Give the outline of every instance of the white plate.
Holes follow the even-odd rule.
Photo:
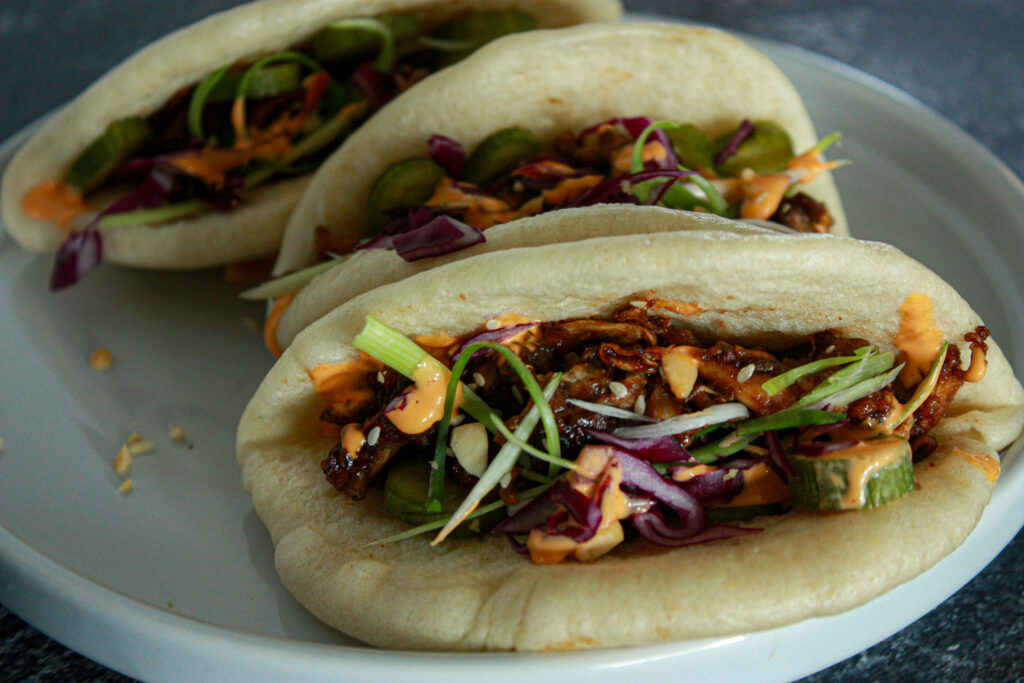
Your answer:
[[[0,601],[51,636],[110,667],[146,680],[260,680],[517,681],[557,670],[563,681],[676,680],[683,669],[689,679],[790,680],[833,664],[889,636],[935,607],[980,571],[1024,525],[1024,472],[1019,443],[1004,457],[1004,474],[983,519],[964,545],[932,570],[860,609],[744,636],[627,649],[558,654],[433,654],[378,651],[337,635],[311,618],[280,586],[273,569],[271,544],[240,485],[233,454],[235,425],[244,405],[271,363],[246,319],[260,319],[260,306],[241,303],[217,274],[151,273],[103,267],[72,289],[55,295],[45,290],[51,258],[28,255],[0,234]],[[856,235],[893,242],[945,276],[981,314],[1015,367],[1024,368],[1024,276],[1010,265],[1024,249],[1024,187],[996,158],[940,116],[875,79],[805,51],[754,40],[789,74],[805,98],[820,132],[843,131],[841,156],[855,161],[836,175]],[[153,453],[135,458],[133,493],[121,495],[111,464],[118,447],[134,431],[156,442]],[[100,374],[86,363],[90,352],[101,345],[114,351],[114,370]],[[189,443],[171,441],[168,424],[183,425]],[[5,164],[24,133],[0,149],[0,166]]]

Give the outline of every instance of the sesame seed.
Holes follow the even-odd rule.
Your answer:
[[[745,366],[741,369],[737,375],[737,381],[741,383],[748,381],[753,375],[755,370],[755,365],[752,363]]]
[[[609,383],[608,387],[612,394],[617,398],[623,398],[628,394],[628,390],[625,385],[620,382],[614,381]]]
[[[637,399],[634,405],[633,409],[636,414],[640,415],[644,415],[646,411],[646,399],[644,395],[640,395]]]
[[[368,446],[372,447],[376,445],[379,439],[380,434],[381,430],[379,426],[374,426],[367,435],[366,442]]]
[[[473,376],[475,384],[479,387],[483,387],[486,383],[484,376],[478,372],[474,372]]]
[[[495,330],[502,326],[499,320],[495,318],[492,318],[486,321],[485,328],[488,330]]]
[[[824,354],[828,354],[832,353],[835,349],[835,344],[831,345],[825,349]]]
[[[89,359],[89,363],[92,368],[98,371],[105,371],[111,369],[114,359],[112,354],[107,348],[99,348],[92,352]]]
[[[463,423],[465,419],[465,414],[459,413],[453,417],[450,421],[450,426],[454,427],[459,425]]]
[[[385,381],[385,376],[383,372],[382,371],[378,371],[377,376],[378,383],[384,383]]]

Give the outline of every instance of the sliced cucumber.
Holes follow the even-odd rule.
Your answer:
[[[775,173],[785,170],[788,163],[794,156],[791,140],[786,130],[776,123],[768,121],[755,122],[753,131],[749,137],[743,141],[736,153],[714,168],[721,177],[738,177],[744,169],[751,168],[759,175]],[[731,131],[715,140],[715,152],[720,151],[736,131]]]
[[[674,127],[665,129],[666,133],[673,145],[677,156],[681,164],[688,169],[700,171],[713,168],[713,147],[710,138],[702,131],[693,124],[684,123]]]
[[[301,74],[300,65],[294,62],[269,65],[253,73],[248,84],[247,97],[253,99],[263,99],[299,89],[301,82]],[[229,71],[222,76],[210,90],[205,101],[213,103],[222,102],[231,102],[236,98],[238,87],[244,75],[245,71]]]
[[[456,41],[464,41],[472,46],[464,50],[446,52],[440,56],[439,66],[444,67],[461,60],[478,47],[507,34],[531,30],[536,28],[536,19],[530,15],[514,9],[471,12],[451,19],[439,26],[432,35],[437,38]]]
[[[464,177],[468,181],[480,187],[517,163],[538,156],[542,150],[540,143],[531,132],[519,127],[511,127],[494,132],[483,140],[467,158],[464,168]]]
[[[379,50],[382,44],[382,36],[377,32],[342,21],[318,31],[312,38],[312,48],[314,55],[319,61],[330,62],[370,55]],[[385,29],[390,31],[395,44],[413,40],[421,33],[418,19],[412,14],[382,14],[371,18],[382,23]]]
[[[391,221],[392,217],[389,212],[402,207],[418,207],[426,203],[432,195],[436,186],[447,174],[443,167],[426,157],[420,157],[402,160],[391,165],[378,177],[370,191],[367,207],[369,227],[376,232]]]
[[[131,117],[115,121],[110,124],[105,131],[80,153],[73,162],[66,175],[66,182],[77,189],[83,194],[87,194],[102,185],[119,166],[133,156],[152,137],[152,128],[148,121],[141,117]]]
[[[442,498],[442,511],[438,513],[428,513],[425,508],[431,469],[431,463],[415,453],[393,461],[390,465],[384,489],[384,505],[389,514],[400,520],[413,525],[419,525],[437,521],[447,520],[458,507],[464,495],[450,478],[446,478]],[[478,525],[461,525],[452,533],[452,537],[466,537],[476,533],[472,526],[482,530],[488,529],[506,516],[503,508],[483,516]]]
[[[869,440],[822,457],[810,457],[792,455],[788,458],[796,472],[788,478],[794,508],[818,510],[838,510],[865,509],[885,505],[913,491],[914,479],[911,447],[905,439],[883,438]]]

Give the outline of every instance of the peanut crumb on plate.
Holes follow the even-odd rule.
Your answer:
[[[116,473],[121,476],[125,475],[130,471],[132,463],[132,454],[127,445],[122,445],[118,451],[113,463],[113,468]]]
[[[170,439],[177,440],[183,440],[185,437],[185,430],[179,425],[168,425],[168,435]]]
[[[126,494],[131,492],[132,488],[132,479],[126,479],[121,484],[118,489],[121,493]]]
[[[93,351],[89,358],[89,363],[92,368],[98,371],[106,371],[112,368],[114,358],[112,353],[104,346]]]

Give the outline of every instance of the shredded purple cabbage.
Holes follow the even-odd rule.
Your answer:
[[[730,138],[725,145],[715,156],[713,160],[716,165],[721,165],[736,153],[741,145],[754,131],[754,124],[748,119],[744,119],[739,127]]]
[[[726,524],[718,524],[697,533],[689,533],[686,528],[678,528],[671,525],[666,521],[656,506],[649,511],[633,517],[634,526],[645,539],[659,546],[672,547],[680,547],[759,533],[764,529],[756,528],[740,527]]]
[[[84,229],[68,236],[60,246],[57,252],[50,280],[50,289],[54,291],[60,290],[77,283],[84,274],[101,263],[102,259],[102,237],[94,222]]]
[[[400,257],[409,262],[425,258],[437,256],[460,250],[486,240],[482,231],[450,217],[441,215],[415,230],[391,237],[392,246]]]
[[[353,70],[353,81],[373,109],[379,109],[391,99],[391,89],[385,79],[385,75],[378,72],[370,62],[362,62]]]
[[[534,323],[524,323],[500,328],[492,330],[487,330],[468,339],[455,350],[450,357],[454,360],[462,351],[462,350],[471,344],[479,342],[492,342],[499,343],[517,335],[526,330],[536,326]],[[475,357],[489,353],[490,349],[479,349],[472,355]]]
[[[604,203],[628,203],[639,204],[640,200],[626,188],[631,184],[660,178],[671,179],[686,178],[695,175],[695,171],[663,170],[646,170],[639,172],[625,175],[609,179],[583,192],[565,206],[569,208],[575,208]]]
[[[593,438],[621,449],[645,461],[661,463],[694,461],[693,457],[681,443],[671,435],[667,436],[636,439],[629,439],[615,436],[609,433],[596,430],[584,430],[587,434]]]
[[[433,134],[427,144],[427,151],[431,159],[446,169],[452,177],[461,178],[466,158],[465,150],[457,141],[439,134]]]

